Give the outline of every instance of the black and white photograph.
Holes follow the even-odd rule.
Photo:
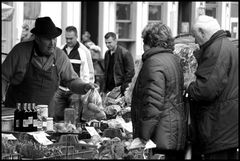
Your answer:
[[[238,87],[239,77],[238,52],[239,28],[239,7],[238,1],[1,1],[2,14],[1,29],[1,68],[2,84],[1,107],[2,160],[239,160],[239,114],[239,91]]]

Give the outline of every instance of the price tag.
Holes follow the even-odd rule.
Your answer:
[[[13,134],[2,134],[2,138],[7,138],[7,140],[17,140],[16,136],[15,138]]]
[[[42,131],[37,131],[39,132],[29,132],[28,134],[33,136],[36,140],[37,141],[41,144],[46,145],[48,145],[54,143],[50,141],[46,136],[50,136],[49,135]]]
[[[100,136],[97,131],[96,131],[94,127],[91,127],[87,126],[85,127],[88,132],[91,136],[96,135],[100,137]]]

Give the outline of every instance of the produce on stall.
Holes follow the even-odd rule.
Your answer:
[[[194,81],[195,79],[195,74],[194,74],[197,68],[197,62],[196,58],[194,54],[198,49],[199,51],[199,45],[195,43],[195,39],[191,36],[182,36],[175,39],[174,54],[178,55],[181,59],[181,62],[183,66],[184,80],[185,83],[190,81]]]
[[[145,159],[148,155],[147,159],[155,158],[159,158],[159,156],[151,156],[150,151],[147,151],[142,148],[129,149],[133,141],[132,135],[131,114],[131,92],[134,86],[134,82],[137,77],[137,74],[141,68],[141,62],[140,60],[136,63],[137,71],[133,79],[124,95],[121,95],[120,86],[116,87],[102,98],[97,89],[89,91],[83,98],[82,120],[85,122],[76,122],[76,124],[71,122],[54,122],[52,131],[50,132],[46,129],[42,129],[43,120],[42,113],[38,106],[38,105],[33,104],[38,112],[37,129],[39,131],[44,131],[50,134],[49,138],[53,143],[49,145],[43,145],[27,135],[25,137],[21,136],[23,134],[28,134],[28,129],[25,133],[19,130],[20,138],[18,135],[18,141],[11,142],[6,140],[2,142],[2,154],[17,154],[21,156],[21,158],[42,159],[90,159]],[[180,56],[182,61],[184,74],[184,81],[194,80],[194,73],[197,67],[197,61],[193,54],[199,47],[192,41],[184,41],[187,39],[181,39],[176,41],[174,53]],[[63,136],[67,136],[75,134],[75,144],[70,144],[68,138],[64,141]],[[36,119],[33,121],[35,117],[30,115],[30,119],[28,118],[32,123],[30,127],[36,126]],[[99,135],[93,135],[88,129],[88,127],[93,127]],[[15,121],[15,129],[20,129],[19,126],[23,126],[23,122],[16,127],[19,118],[18,115]],[[35,108],[28,107],[25,103],[25,110],[28,111],[34,112]],[[23,108],[24,104],[23,103],[16,113],[20,111],[24,112]],[[45,116],[47,121],[48,116]]]
[[[105,112],[103,110],[102,99],[97,89],[93,89],[95,90],[89,90],[87,94],[83,96],[83,104],[82,119],[88,121],[92,119],[94,119],[101,120],[106,118]]]

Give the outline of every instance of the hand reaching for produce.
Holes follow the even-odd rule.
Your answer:
[[[98,87],[98,85],[94,83],[87,83],[85,86],[84,91],[87,92],[92,89],[94,90],[94,89]]]

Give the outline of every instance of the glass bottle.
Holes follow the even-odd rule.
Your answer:
[[[28,107],[27,105],[28,109],[27,107],[29,114],[28,112],[28,116],[29,126],[28,124],[29,130],[27,131],[33,131],[33,112],[31,108],[31,103],[28,103]]]
[[[29,113],[27,109],[27,103],[24,103],[23,108],[23,126],[22,130],[23,132],[27,132],[29,130],[28,123],[28,117]]]
[[[31,109],[33,114],[33,131],[37,131],[38,129],[38,120],[37,111],[35,105],[35,103],[32,103]]]
[[[75,118],[76,114],[75,110],[73,106],[69,107],[71,108],[66,108],[64,111],[64,122],[66,123],[70,123],[74,125],[76,125],[76,121]]]
[[[18,118],[22,115],[20,115],[21,107],[21,103],[17,103],[17,106],[15,111],[14,112],[14,131],[19,131],[20,127],[20,118]]]

